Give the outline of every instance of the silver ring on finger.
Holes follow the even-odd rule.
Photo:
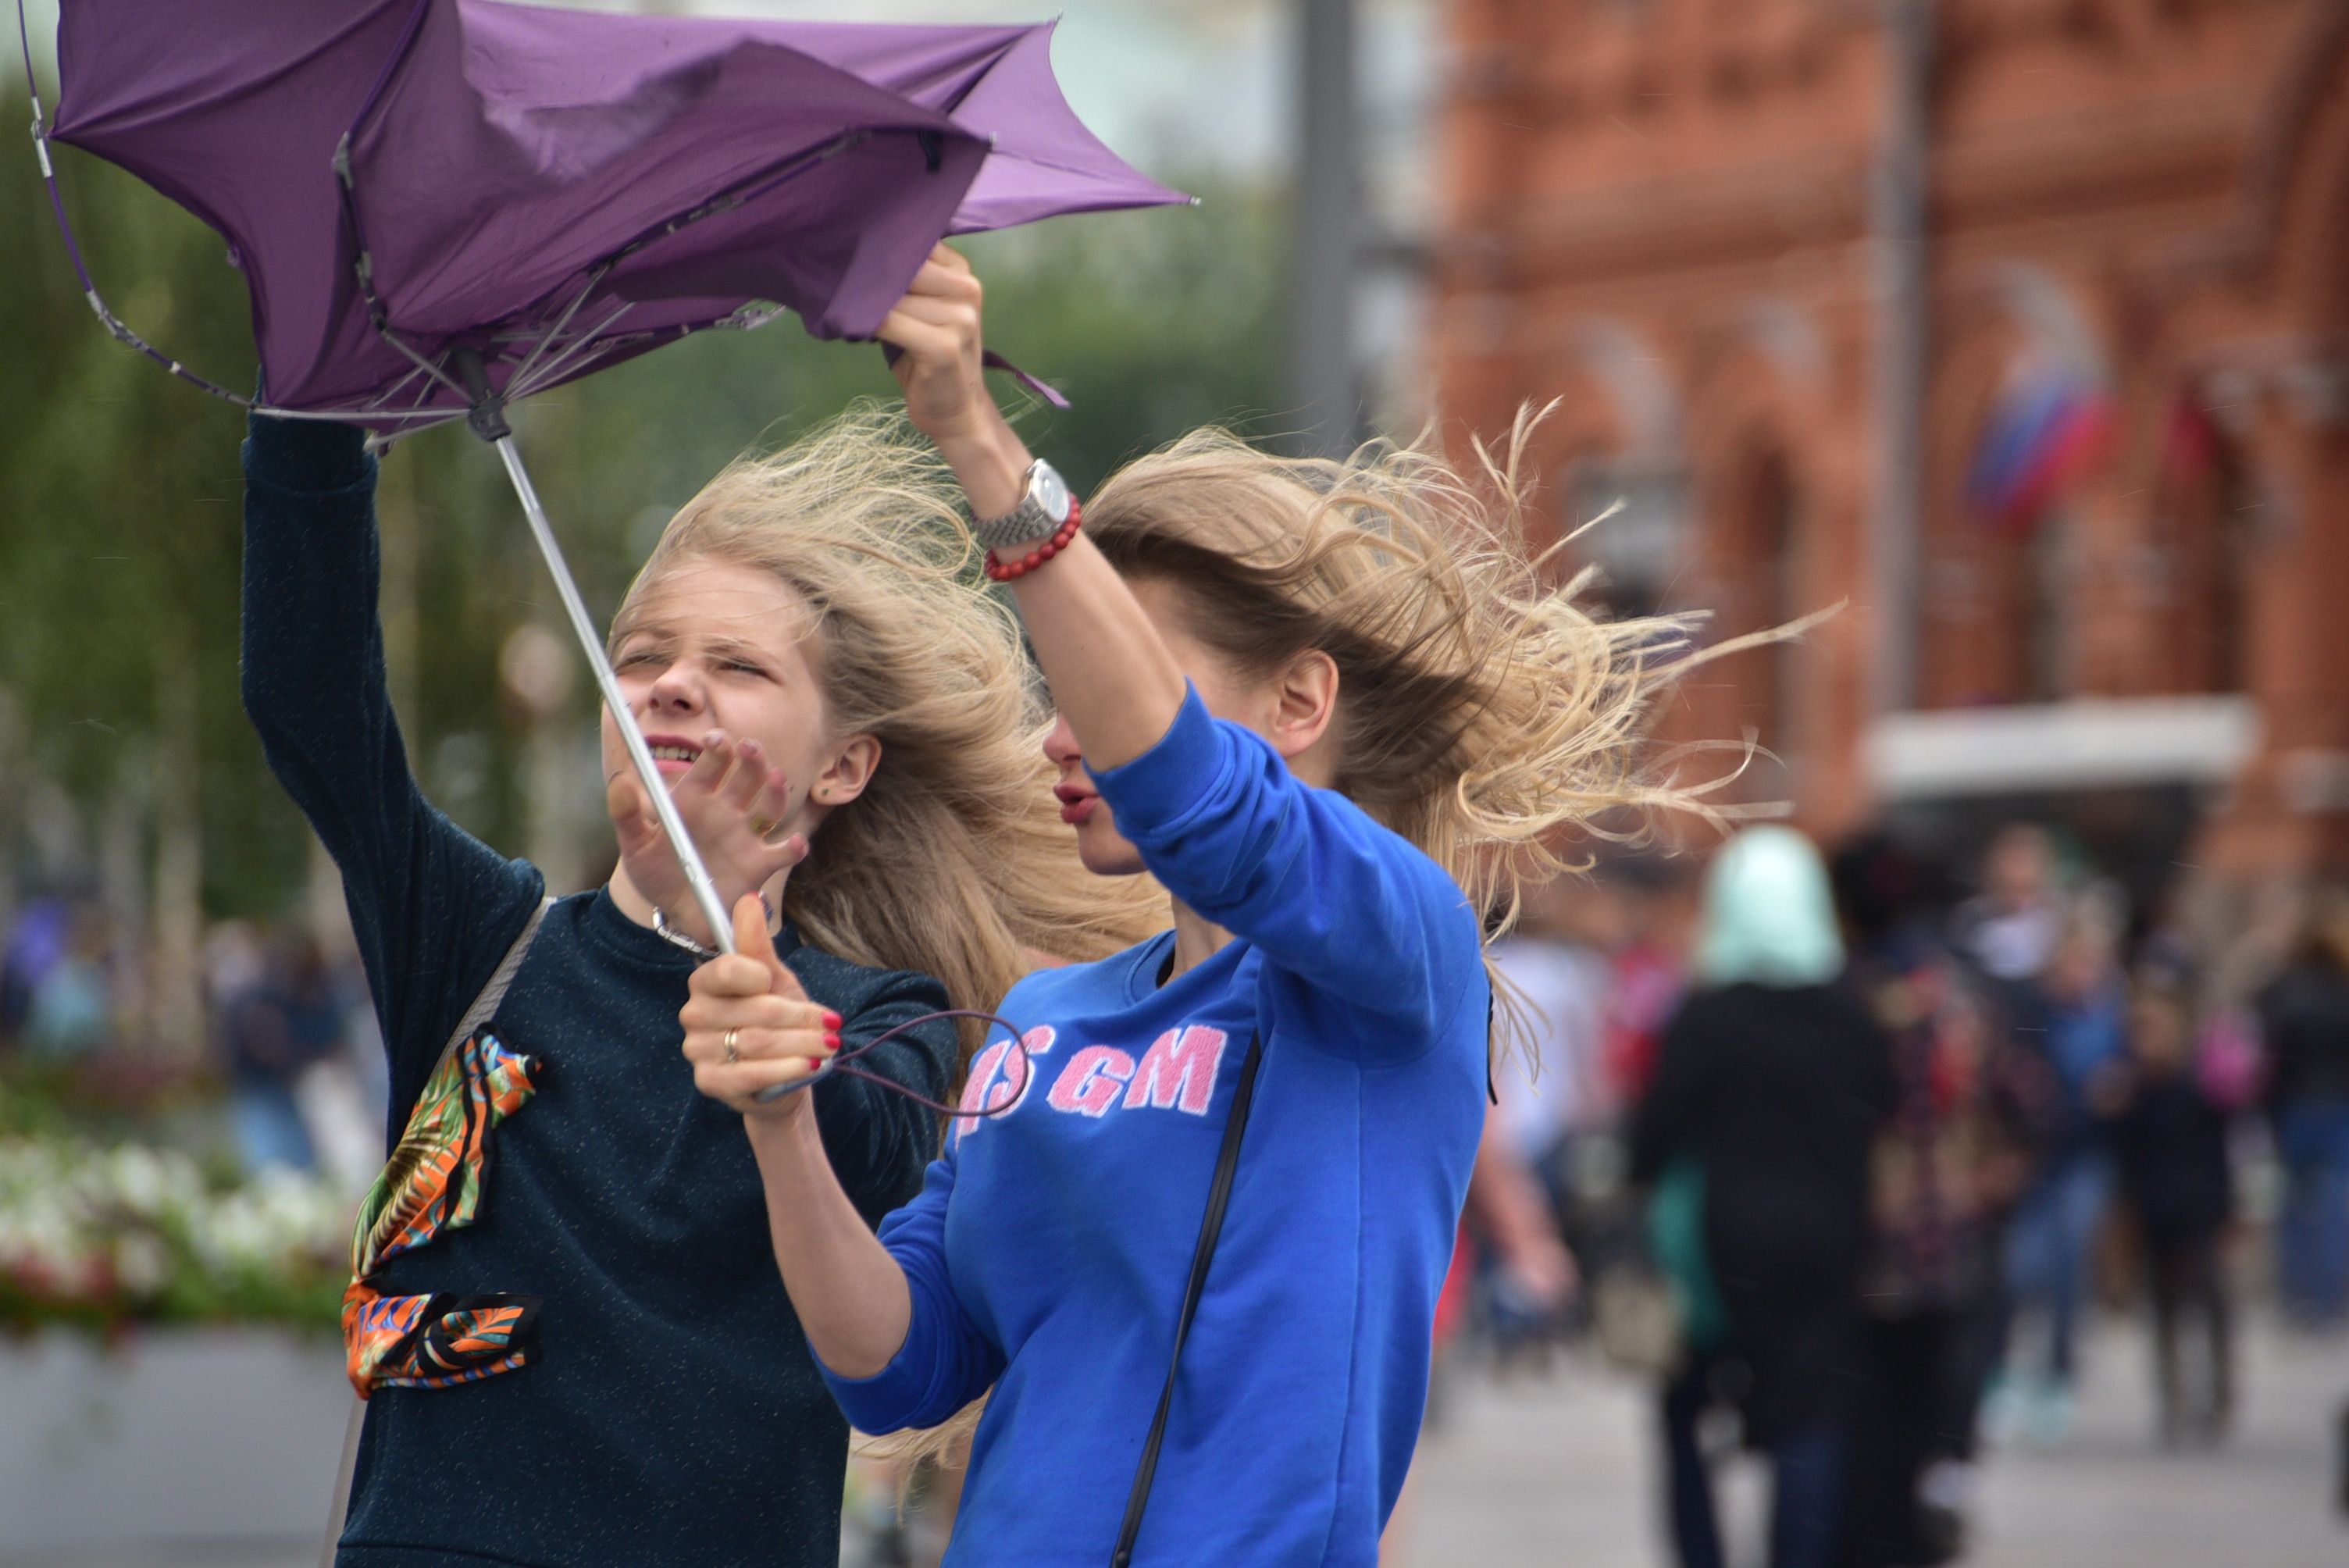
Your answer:
[[[722,1037],[722,1047],[725,1060],[728,1065],[738,1065],[740,1059],[738,1048],[739,1028],[730,1027]]]

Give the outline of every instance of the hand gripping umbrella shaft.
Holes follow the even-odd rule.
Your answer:
[[[711,878],[678,811],[616,676],[510,430],[492,438],[529,522],[534,541],[554,581],[559,596],[637,775],[650,797],[661,826],[678,856],[695,900],[720,951],[730,954],[736,951],[730,923]]]

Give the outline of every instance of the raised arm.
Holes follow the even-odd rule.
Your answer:
[[[542,895],[543,879],[528,863],[507,860],[460,830],[425,799],[412,777],[388,692],[377,608],[380,560],[373,509],[376,467],[357,429],[326,422],[254,417],[245,448],[242,696],[271,767],[337,864],[393,1068],[392,1124],[400,1124],[459,1016],[484,984]]]
[[[1081,531],[1042,568],[1010,583],[1052,695],[1123,833],[1168,890],[1198,913],[1257,944],[1270,960],[1340,1006],[1380,1019],[1379,1042],[1404,1052],[1441,1026],[1482,984],[1479,931],[1464,894],[1437,864],[1335,792],[1309,786],[1256,734],[1207,716],[1141,602]],[[940,247],[880,333],[905,350],[895,363],[912,420],[939,446],[979,518],[1005,515],[1019,506],[1030,458],[981,379],[980,287],[958,256]]]
[[[1053,697],[1095,771],[1118,766],[1142,754],[1165,735],[1185,698],[1185,680],[1174,660],[1118,573],[1081,533],[1045,570],[1016,580],[1012,587]],[[1030,454],[995,406],[979,366],[981,285],[960,256],[941,245],[918,274],[913,290],[886,318],[878,335],[907,351],[895,362],[913,423],[939,446],[978,517],[1005,516],[1019,504]]]

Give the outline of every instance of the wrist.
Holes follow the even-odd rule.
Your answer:
[[[1022,503],[1027,471],[1032,459],[1026,447],[999,415],[988,425],[936,443],[957,479],[975,518],[986,519],[1006,515]]]
[[[814,1168],[830,1169],[812,1110],[813,1088],[806,1088],[765,1103],[752,1101],[743,1109],[744,1126],[761,1171],[790,1181]]]

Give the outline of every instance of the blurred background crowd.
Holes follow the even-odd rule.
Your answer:
[[[2249,1301],[2312,1339],[2338,1336],[2349,1323],[2349,900],[2331,887],[2225,954],[2201,949],[2127,901],[2104,869],[2040,823],[2004,824],[1969,867],[1950,867],[1870,833],[1826,854],[1789,829],[1747,829],[1700,871],[1680,860],[1617,860],[1589,882],[1559,882],[1495,954],[1527,1008],[1543,1070],[1500,1084],[1454,1273],[1460,1310],[1504,1366],[1577,1345],[1654,1382],[1665,1515],[1677,1561],[1699,1568],[1726,1562],[1708,1473],[1719,1453],[1743,1446],[1767,1454],[1775,1481],[1769,1562],[1920,1564],[1958,1559],[1984,1444],[2060,1450],[2070,1434],[2083,1338],[2100,1319],[2143,1318],[2146,1366],[2103,1371],[2149,1385],[2147,1445],[2182,1452],[2226,1443],[2235,1414],[2236,1326]]]
[[[975,239],[995,342],[1073,400],[1019,414],[1031,442],[1083,490],[1128,455],[1209,419],[1309,450],[1428,428],[1456,449],[1555,400],[1529,447],[1532,539],[1616,614],[1686,615],[1700,647],[1834,611],[1809,631],[1693,667],[1656,720],[1658,765],[1712,776],[1740,835],[1683,823],[1634,847],[1598,823],[1591,875],[1549,888],[1499,950],[1526,1025],[1502,1072],[1446,1318],[1452,1346],[1392,1550],[1409,1562],[1941,1563],[2336,1562],[2349,1258],[2349,5],[2341,0],[1073,0],[1054,52],[1071,101],[1114,148],[1203,204]],[[239,415],[160,376],[94,325],[55,236],[32,155],[0,155],[0,1562],[130,1562],[159,1540],[249,1540],[254,1563],[322,1512],[326,1471],[236,1504],[213,1470],[155,1520],[59,1467],[119,1459],[55,1347],[85,1329],[121,1352],[331,1324],[347,1215],[382,1151],[382,1075],[331,872],[263,766],[236,698]],[[605,875],[612,847],[589,766],[593,705],[495,466],[452,430],[397,448],[381,494],[386,656],[413,765],[438,805],[568,892]],[[520,432],[591,604],[606,614],[667,515],[732,454],[894,387],[870,349],[811,342],[789,325],[671,348],[535,400]],[[110,303],[140,332],[228,385],[250,374],[247,299],[214,234],[109,168],[60,152],[64,194]],[[851,1550],[879,1563],[934,1548],[937,1510],[895,1521],[885,1480],[865,1477]],[[332,1350],[284,1418],[295,1459],[340,1432]],[[1000,0],[885,0],[861,19],[1004,19]],[[812,0],[631,5],[843,15]],[[1747,1507],[1756,1453],[1784,1508]]]

